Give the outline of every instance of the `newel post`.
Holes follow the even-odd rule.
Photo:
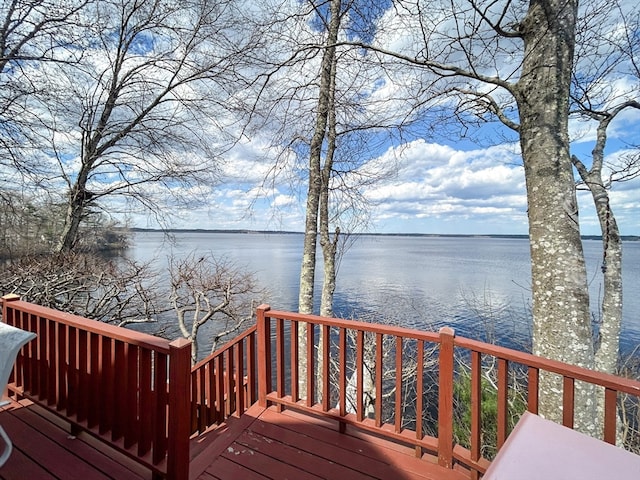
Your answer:
[[[455,333],[453,329],[449,327],[444,327],[439,330],[440,337],[439,360],[439,389],[438,412],[438,461],[439,465],[448,468],[453,468],[453,392],[454,370],[454,341]]]
[[[9,316],[7,312],[9,302],[17,301],[20,300],[20,296],[16,294],[8,294],[0,298],[0,301],[2,305],[2,317],[4,322],[8,324],[13,324],[8,321],[9,320]]]
[[[189,442],[191,422],[190,418],[191,370],[191,342],[183,337],[170,343],[169,366],[168,435],[167,470],[167,479],[172,480],[189,479]]]
[[[257,307],[257,351],[258,389],[258,402],[261,407],[267,407],[267,402],[266,398],[269,389],[270,371],[270,322],[266,314],[270,309],[270,305],[263,304]]]

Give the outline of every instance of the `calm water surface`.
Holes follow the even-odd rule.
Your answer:
[[[527,347],[530,342],[530,262],[528,241],[524,239],[456,237],[360,236],[340,261],[335,299],[335,316],[383,321],[420,329],[436,329],[445,325],[453,326],[458,334],[480,339],[494,339],[501,344]],[[193,252],[210,253],[217,257],[224,257],[256,274],[262,286],[269,290],[267,301],[275,309],[293,310],[297,308],[298,282],[303,236],[299,234],[179,233],[170,238],[159,232],[137,232],[130,256],[141,261],[156,259],[162,266],[170,254],[181,258]],[[624,292],[622,350],[627,353],[640,343],[640,290],[637,280],[640,276],[640,242],[625,242],[623,246]],[[592,308],[595,312],[602,284],[601,265],[601,241],[585,239],[584,246],[589,278]]]

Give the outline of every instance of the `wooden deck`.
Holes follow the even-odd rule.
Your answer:
[[[289,410],[278,413],[273,407],[265,409],[255,405],[240,418],[230,418],[224,427],[212,433],[216,437],[198,453],[192,445],[192,454],[197,454],[191,463],[191,478],[200,480],[255,479],[331,479],[468,480],[468,476],[460,472],[443,469],[435,464],[432,457],[421,459],[416,458],[414,450],[362,432],[355,429],[348,429],[346,433],[339,433],[335,422]]]
[[[0,468],[0,480],[47,480],[51,479],[70,480],[99,480],[103,479],[126,480],[138,480],[149,478],[149,474],[136,463],[84,434],[77,438],[69,434],[68,424],[59,420],[44,409],[28,401],[13,403],[0,411],[0,423],[13,442],[13,452],[5,465]]]
[[[334,422],[288,410],[279,413],[273,408],[263,409],[255,404],[240,418],[229,418],[225,424],[192,440],[191,451],[190,478],[199,480],[256,479],[321,479],[468,480],[468,476],[461,472],[443,469],[435,464],[432,457],[416,458],[413,450],[353,429],[348,429],[346,434],[339,433]],[[79,480],[108,479],[139,480],[151,477],[150,473],[126,457],[113,451],[84,434],[77,438],[70,436],[66,425],[40,407],[29,403],[13,404],[0,413],[0,422],[14,442],[14,449],[9,461],[0,470],[0,480],[43,479]]]

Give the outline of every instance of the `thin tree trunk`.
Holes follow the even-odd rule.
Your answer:
[[[337,226],[332,240],[330,233],[330,219],[329,194],[334,158],[337,146],[337,125],[335,106],[335,84],[337,61],[334,54],[331,71],[330,98],[328,115],[327,150],[325,162],[321,172],[322,186],[320,200],[319,220],[320,226],[320,240],[323,256],[323,280],[320,311],[320,315],[327,317],[333,317],[333,299],[336,283],[336,253],[340,231]]]
[[[327,38],[321,66],[319,94],[315,128],[310,147],[309,172],[309,179],[306,208],[304,245],[299,288],[299,299],[298,308],[300,313],[313,313],[315,273],[316,256],[318,229],[318,218],[320,198],[322,189],[322,176],[321,165],[322,149],[326,133],[330,103],[333,65],[335,56],[335,45],[337,41],[340,24],[340,18],[341,0],[332,0],[330,7],[330,19]],[[305,325],[301,325],[298,332],[300,355],[299,359],[300,397],[306,397],[306,386],[307,360],[305,356],[307,349],[307,334]]]
[[[568,102],[575,41],[577,0],[534,0],[521,27],[525,45],[522,75],[515,89],[520,118],[520,140],[525,170],[528,205],[529,229],[532,268],[533,330],[533,350],[535,354],[589,368],[593,367],[593,350],[586,271],[578,221],[578,211],[569,146],[568,127]],[[562,380],[556,376],[545,375],[540,378],[540,413],[545,417],[562,422]],[[593,424],[593,394],[578,385],[576,391],[576,426],[582,430],[590,430]]]
[[[321,172],[322,184],[319,211],[320,241],[323,259],[323,278],[320,308],[320,316],[333,317],[333,300],[336,284],[336,256],[337,244],[340,232],[338,226],[332,239],[330,233],[330,209],[329,204],[330,200],[329,193],[337,138],[336,125],[335,94],[335,84],[337,61],[334,55],[332,64],[330,90],[330,98],[328,115],[327,148],[325,162]],[[323,351],[324,343],[330,341],[320,331],[317,353],[317,364],[316,379],[318,385],[322,385],[323,377],[329,375],[329,371],[325,371],[320,367],[324,364]]]
[[[584,183],[589,189],[592,195],[601,230],[603,246],[603,260],[602,264],[603,282],[603,289],[600,316],[600,325],[595,350],[595,369],[602,372],[614,374],[617,370],[619,351],[619,343],[622,319],[622,246],[619,231],[615,217],[610,207],[609,196],[602,177],[602,169],[604,161],[604,149],[606,145],[608,125],[615,115],[606,115],[600,119],[597,134],[596,144],[592,154],[592,166],[589,171],[576,157],[572,157],[573,163]],[[604,393],[600,388],[597,392],[597,419],[604,419]],[[604,424],[599,420],[597,435],[601,433]]]

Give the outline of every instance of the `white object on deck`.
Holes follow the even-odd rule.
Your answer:
[[[0,406],[8,402],[1,402],[5,390],[18,353],[23,346],[36,337],[35,333],[25,331],[7,324],[0,322]],[[0,468],[7,461],[12,451],[12,443],[4,430],[0,425],[0,435],[6,445],[4,450],[0,456]]]
[[[625,480],[640,480],[640,456],[535,415],[525,412],[485,473],[482,480],[602,480],[606,479]]]

